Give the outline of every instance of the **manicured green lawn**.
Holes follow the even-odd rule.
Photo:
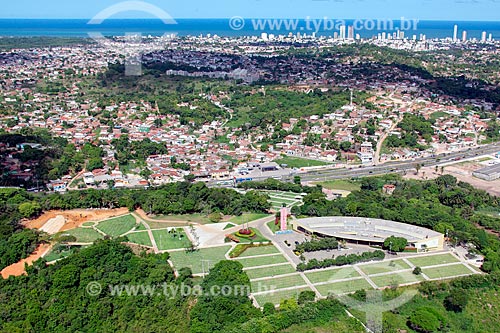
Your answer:
[[[276,255],[256,258],[252,258],[234,259],[240,262],[244,267],[253,267],[260,266],[269,265],[273,264],[286,263],[287,261],[283,255],[279,254]]]
[[[152,243],[148,233],[147,231],[143,231],[139,232],[135,232],[128,234],[127,233],[127,237],[131,243],[133,243],[150,247],[152,247]]]
[[[361,188],[360,184],[351,181],[345,180],[332,180],[330,181],[316,183],[321,185],[325,188],[331,190],[335,190],[348,191],[352,192],[355,191],[359,191]]]
[[[395,260],[391,261],[385,261],[377,263],[365,265],[360,265],[359,267],[365,274],[370,275],[383,273],[396,271],[401,270],[408,269],[411,267],[402,260]]]
[[[97,223],[95,222],[86,222],[81,225],[84,227],[91,227],[95,225]]]
[[[152,219],[160,221],[178,221],[193,222],[203,224],[210,223],[210,221],[207,215],[198,213],[193,213],[195,214],[173,215],[160,215],[152,217]]]
[[[257,295],[254,297],[261,308],[266,303],[271,303],[277,305],[283,300],[290,299],[297,299],[301,291],[309,291],[311,290],[308,286],[303,288],[298,288],[296,289],[277,292],[273,292],[265,294]]]
[[[272,245],[269,245],[265,246],[261,246],[248,248],[238,257],[240,258],[253,256],[271,254],[276,254],[280,253],[278,249],[274,246]]]
[[[473,274],[472,271],[462,264],[455,264],[457,265],[446,266],[434,268],[425,268],[421,271],[431,279],[446,278],[451,277],[468,274]]]
[[[343,282],[339,282],[322,285],[315,286],[322,296],[327,296],[330,294],[338,295],[342,294],[351,293],[361,289],[369,290],[373,289],[367,281],[363,278],[357,279],[349,281]]]
[[[403,284],[420,282],[425,279],[420,275],[416,275],[409,271],[402,272],[396,272],[391,274],[379,276],[369,277],[378,287],[384,287]]]
[[[265,280],[253,281],[251,284],[252,292],[257,293],[276,290],[292,287],[306,286],[307,285],[303,278],[297,273],[296,275],[287,276],[283,277],[271,278]]]
[[[190,267],[194,274],[208,273],[208,270],[221,260],[226,260],[225,255],[231,247],[229,246],[223,246],[211,248],[203,249],[193,252],[180,251],[170,252],[171,261],[176,269],[178,270],[184,267]]]
[[[77,242],[86,243],[91,243],[98,239],[102,239],[105,237],[93,229],[87,228],[77,228],[67,231],[63,232],[63,234],[68,234],[76,237],[77,241]]]
[[[422,256],[422,257],[409,258],[408,261],[410,261],[413,265],[421,267],[424,267],[437,265],[451,263],[459,262],[459,260],[451,254],[447,253],[446,254]]]
[[[136,226],[135,230],[138,231],[142,231],[147,230],[145,226],[141,223],[137,226]]]
[[[246,274],[248,275],[250,279],[255,279],[267,277],[272,277],[296,272],[296,270],[289,264],[285,264],[283,265],[266,267],[253,269],[249,269],[245,270]]]
[[[296,168],[309,167],[320,166],[331,165],[330,163],[314,160],[307,159],[303,158],[293,157],[286,156],[276,160],[274,161],[280,165],[285,164],[290,168]]]
[[[338,268],[318,271],[316,272],[306,272],[305,275],[313,284],[318,283],[326,282],[351,278],[355,277],[359,277],[361,275],[352,267],[347,267],[343,268]]]
[[[185,232],[181,229],[176,229],[175,232],[165,229],[162,230],[153,230],[152,233],[159,250],[161,251],[166,250],[187,248],[190,246],[190,242]]]
[[[131,214],[111,219],[100,222],[97,226],[97,229],[113,237],[116,237],[122,235],[127,232],[131,230],[136,224],[136,220]]]
[[[244,223],[251,222],[265,217],[270,216],[269,214],[261,213],[245,213],[240,216],[236,216],[232,218],[228,221],[235,224],[240,225]]]

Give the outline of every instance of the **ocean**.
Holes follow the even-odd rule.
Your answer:
[[[99,32],[106,36],[121,36],[127,33],[140,33],[144,36],[160,36],[166,33],[174,33],[180,36],[195,36],[209,34],[223,36],[259,36],[264,32],[277,35],[295,34],[299,32],[310,35],[315,31],[317,36],[333,36],[343,21],[347,25],[356,24],[354,20],[319,20],[315,22],[308,22],[302,19],[281,21],[282,25],[270,28],[269,23],[264,22],[265,27],[259,25],[255,19],[247,19],[237,24],[231,19],[178,19],[176,25],[166,25],[162,21],[153,19],[108,19],[98,25],[89,25],[88,20],[78,19],[0,19],[0,36],[9,37],[30,37],[34,36],[61,37],[88,37],[88,33]],[[484,30],[496,40],[500,39],[500,22],[483,22],[465,21],[461,22],[443,21],[420,21],[411,29],[405,31],[405,36],[410,38],[415,35],[425,34],[427,38],[441,38],[452,37],[455,23],[459,27],[458,38],[462,38],[462,31],[467,30],[467,38],[473,38],[480,39]],[[360,28],[354,32],[364,38],[369,38],[382,32],[393,33],[401,26],[400,20],[395,20],[392,29],[383,22],[366,20],[357,22]]]

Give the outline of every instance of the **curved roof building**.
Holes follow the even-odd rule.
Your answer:
[[[391,236],[407,238],[410,247],[414,247],[418,250],[439,250],[443,249],[444,243],[444,235],[435,231],[422,227],[391,221],[371,218],[353,217],[314,217],[294,220],[293,225],[295,230],[322,237],[333,237],[340,240],[344,240],[360,244],[373,245],[382,245],[385,239]]]

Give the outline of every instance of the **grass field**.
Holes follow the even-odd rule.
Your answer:
[[[276,254],[280,253],[278,249],[274,246],[272,245],[268,245],[270,246],[266,246],[252,247],[248,248],[238,257],[240,258],[253,256],[271,254]]]
[[[360,184],[358,183],[346,180],[333,180],[329,181],[315,183],[321,185],[325,188],[331,190],[337,190],[353,192],[354,191],[359,191],[361,188]]]
[[[260,213],[245,213],[240,216],[236,216],[229,219],[229,222],[239,225],[240,225],[244,223],[251,222],[269,216],[269,214]]]
[[[141,223],[136,227],[136,229],[134,230],[139,231],[143,231],[147,230],[145,226]]]
[[[268,222],[267,225],[272,232],[276,232],[280,230],[280,224],[276,225],[274,220],[270,222]],[[287,230],[291,230],[292,227],[289,223],[287,226]]]
[[[286,274],[290,274],[296,272],[296,271],[292,266],[288,264],[284,264],[284,265],[275,266],[252,269],[249,269],[245,270],[246,274],[248,275],[250,279],[255,279],[267,277],[272,277]]]
[[[252,292],[257,293],[268,291],[272,291],[286,288],[303,286],[307,285],[303,278],[298,274],[282,277],[272,278],[264,280],[255,281],[251,282]]]
[[[306,272],[305,275],[313,284],[338,280],[351,278],[355,277],[359,277],[361,275],[352,267],[346,267],[344,268],[340,268],[324,270],[319,271],[315,272]]]
[[[115,237],[119,236],[129,231],[136,225],[136,220],[131,214],[119,217],[103,221],[98,224],[96,228],[110,236]]]
[[[167,222],[163,222],[157,221],[159,222],[146,221],[146,224],[152,229],[161,229],[170,228],[174,227],[175,228],[186,226],[188,226],[189,223],[188,222],[184,223],[177,223]]]
[[[402,260],[395,260],[393,261],[386,261],[373,264],[363,265],[358,266],[365,274],[370,275],[390,272],[407,269],[411,267]]]
[[[431,279],[445,278],[468,274],[473,274],[472,271],[462,264],[455,264],[457,265],[446,266],[434,268],[425,268],[421,271]]]
[[[97,223],[95,222],[86,222],[81,225],[84,227],[91,227],[95,225]]]
[[[435,112],[430,115],[429,118],[433,120],[437,120],[439,118],[449,118],[450,116],[450,115],[444,112],[440,111],[436,112]]]
[[[131,243],[133,243],[150,247],[152,247],[152,243],[148,233],[149,232],[143,231],[139,232],[135,232],[128,234],[127,233],[127,237]]]
[[[420,282],[425,279],[420,275],[416,275],[409,271],[401,272],[379,276],[369,277],[379,288],[384,287],[403,284]]]
[[[369,290],[373,289],[367,281],[363,278],[357,279],[344,282],[338,282],[316,286],[317,290],[319,291],[321,295],[325,297],[330,294],[342,294],[351,293],[361,289]]]
[[[275,255],[265,257],[253,258],[234,259],[240,262],[244,267],[254,267],[268,265],[283,263],[286,263],[287,261],[283,255],[279,254]]]
[[[65,231],[64,234],[68,234],[73,236],[77,238],[76,242],[87,243],[91,243],[98,239],[103,239],[104,237],[103,235],[93,229],[87,228],[78,228],[67,231]]]
[[[445,254],[435,255],[418,257],[414,258],[409,258],[408,261],[409,261],[414,265],[420,267],[425,267],[443,264],[459,262],[457,258],[452,255],[448,253]]]
[[[307,159],[303,158],[293,157],[286,156],[276,160],[274,161],[280,165],[285,164],[289,167],[292,168],[297,168],[308,167],[321,166],[330,165],[330,163],[314,160]]]
[[[206,274],[210,268],[220,261],[225,259],[225,255],[231,247],[229,246],[221,246],[223,247],[218,247],[203,249],[193,252],[180,251],[170,252],[171,260],[174,266],[177,270],[184,267],[190,267],[194,274],[201,274],[204,270]]]
[[[159,215],[152,217],[152,219],[160,221],[167,221],[165,222],[172,221],[195,222],[198,223],[203,224],[210,223],[210,221],[207,215],[202,214],[198,213],[193,213],[195,214],[175,215]]]
[[[186,234],[183,230],[178,230],[174,233],[166,229],[161,230],[153,230],[152,233],[159,250],[162,251],[166,250],[179,249],[186,248],[190,246],[190,242]]]
[[[257,302],[260,306],[262,306],[266,303],[271,303],[277,305],[283,300],[290,299],[294,298],[297,299],[301,291],[308,291],[312,290],[308,287],[304,287],[306,288],[299,288],[297,289],[278,292],[275,292],[264,294],[254,296]]]

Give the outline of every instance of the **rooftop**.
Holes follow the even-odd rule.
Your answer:
[[[317,232],[324,235],[342,239],[346,239],[373,242],[382,242],[387,238],[391,236],[406,238],[410,242],[417,242],[427,238],[432,238],[442,236],[442,234],[429,229],[402,223],[391,221],[371,218],[351,217],[316,217],[297,220],[298,224],[311,231]]]

